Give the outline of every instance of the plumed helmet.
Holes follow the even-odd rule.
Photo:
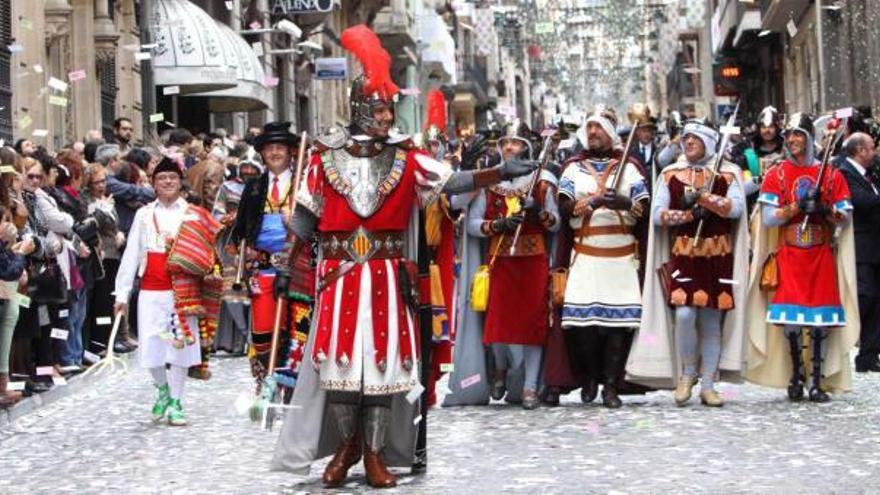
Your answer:
[[[393,81],[390,74],[391,58],[387,51],[383,48],[377,35],[364,24],[360,24],[349,28],[342,32],[340,40],[343,47],[354,55],[363,65],[364,73],[352,82],[350,97],[351,115],[351,122],[362,130],[366,130],[378,125],[373,117],[374,109],[381,106],[387,106],[392,107],[397,100],[399,88]]]
[[[447,104],[446,99],[443,93],[440,89],[435,89],[428,92],[426,106],[426,119],[424,132],[425,134],[425,142],[432,141],[446,141],[447,115]]]
[[[814,119],[812,115],[804,112],[798,112],[791,115],[786,119],[784,129],[786,134],[796,131],[799,131],[807,135],[808,139],[813,139],[814,135]]]

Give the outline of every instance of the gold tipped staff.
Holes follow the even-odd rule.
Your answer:
[[[120,311],[115,314],[113,325],[106,349],[107,349],[105,357],[93,365],[83,373],[83,377],[93,374],[97,376],[101,373],[108,371],[112,373],[119,372],[126,373],[128,369],[126,360],[116,355],[112,346],[116,340],[123,313]]]

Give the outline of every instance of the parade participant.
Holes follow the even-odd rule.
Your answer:
[[[810,375],[809,400],[819,402],[830,401],[828,391],[834,393],[848,391],[851,381],[849,352],[855,344],[859,335],[854,244],[849,214],[853,208],[847,183],[840,171],[826,163],[825,168],[815,159],[812,116],[796,112],[785,122],[786,159],[770,170],[765,176],[758,202],[761,208],[760,223],[753,245],[755,263],[749,289],[749,347],[747,379],[762,385],[781,388],[787,386],[789,399],[796,402],[803,399],[807,373],[803,350],[803,328],[809,328]],[[831,246],[837,229],[836,250]]]
[[[749,212],[753,211],[756,202],[763,178],[767,170],[784,158],[783,141],[780,127],[778,111],[773,106],[768,106],[761,111],[757,120],[757,133],[752,137],[749,147],[742,153],[739,163],[744,175],[744,188]]]
[[[628,113],[628,119],[634,127],[634,132],[636,132],[636,143],[634,143],[634,156],[638,158],[642,168],[647,171],[653,177],[656,172],[656,164],[659,153],[659,144],[657,141],[657,118],[653,116],[650,108],[647,104],[639,103],[635,103],[631,107]]]
[[[410,139],[391,131],[395,116],[393,104],[399,91],[390,76],[391,57],[382,47],[377,35],[363,24],[342,32],[341,44],[362,62],[365,74],[354,81],[350,92],[351,124],[319,138],[297,197],[297,206],[290,227],[288,259],[293,260],[316,236],[320,252],[317,274],[316,321],[305,350],[312,367],[303,365],[275,453],[273,469],[307,472],[312,460],[335,453],[322,478],[327,487],[339,486],[346,481],[348,470],[363,457],[368,483],[374,487],[396,486],[396,478],[386,466],[414,466],[416,423],[425,419],[417,415],[420,360],[417,336],[414,254],[418,238],[414,206],[431,204],[441,192],[459,193],[532,172],[536,164],[519,159],[481,172],[454,172],[414,148]]]
[[[857,372],[880,372],[880,290],[880,220],[880,189],[871,170],[872,163],[876,156],[874,140],[870,135],[858,132],[851,135],[844,143],[842,148],[847,160],[839,168],[847,183],[851,194],[853,206],[853,229],[855,245],[857,283],[860,324],[859,351],[855,360]]]
[[[699,372],[701,404],[713,407],[723,406],[723,400],[713,386],[717,378],[738,380],[742,372],[744,340],[745,291],[749,258],[741,177],[738,167],[722,160],[718,169],[713,166],[720,161],[715,155],[719,136],[714,128],[700,120],[686,123],[682,133],[683,153],[678,162],[665,168],[658,178],[652,207],[641,324],[627,364],[628,379],[643,384],[667,388],[675,387],[675,403],[680,407],[688,403]],[[695,240],[698,230],[702,236]]]
[[[609,408],[620,408],[622,403],[618,395],[618,382],[623,378],[628,349],[627,333],[638,327],[641,317],[641,290],[638,273],[637,242],[632,229],[649,204],[649,196],[644,178],[635,163],[621,166],[623,150],[614,146],[616,118],[612,110],[599,109],[586,119],[587,150],[570,161],[560,179],[559,198],[560,209],[574,232],[574,243],[569,253],[570,263],[561,314],[561,325],[568,335],[570,361],[585,364],[588,378],[593,384],[603,382],[602,403]],[[587,384],[583,388],[589,396],[596,386]]]
[[[115,315],[126,312],[135,277],[141,276],[137,315],[139,334],[139,359],[142,366],[148,369],[159,392],[159,396],[152,410],[153,419],[160,422],[167,414],[169,425],[181,426],[187,423],[181,402],[188,368],[200,363],[200,319],[190,308],[198,305],[204,315],[208,302],[193,293],[194,288],[199,282],[175,275],[168,259],[177,252],[184,224],[194,221],[212,235],[220,228],[207,211],[196,206],[187,204],[181,196],[183,173],[179,165],[169,158],[164,158],[156,167],[152,180],[158,199],[137,210],[120,264],[115,285],[116,302],[114,308]],[[206,243],[190,243],[179,247],[191,250],[190,255],[209,265],[213,265],[213,238]]]
[[[247,314],[247,308],[251,304],[248,295],[242,287],[234,287],[239,268],[236,256],[232,255],[224,249],[219,249],[222,254],[224,285],[224,293],[222,302],[220,323],[214,341],[214,349],[239,354],[245,352],[250,328],[250,319]],[[219,237],[219,244],[223,248],[230,244],[236,220],[242,193],[247,182],[258,178],[264,173],[260,157],[253,148],[249,147],[239,162],[235,164],[230,178],[224,182],[217,193],[211,215],[223,225],[224,230]]]
[[[237,249],[242,239],[246,240],[246,254],[251,274],[250,282],[251,296],[251,347],[248,351],[259,397],[265,378],[276,370],[267,370],[275,321],[276,305],[278,296],[285,298],[285,307],[282,312],[282,344],[279,349],[287,348],[299,361],[305,341],[305,332],[296,330],[301,327],[307,328],[311,315],[311,299],[313,288],[311,264],[311,249],[303,250],[296,259],[297,269],[290,275],[284,266],[279,270],[279,257],[285,252],[285,244],[293,199],[293,173],[291,163],[299,144],[299,138],[289,131],[290,122],[273,122],[265,125],[262,133],[255,138],[254,147],[261,156],[265,170],[259,178],[246,183],[243,190],[229,246],[230,251]],[[293,373],[297,367],[297,361],[293,363]],[[286,359],[280,359],[278,363],[285,363]]]
[[[427,254],[430,259],[429,273],[431,310],[430,357],[430,369],[425,377],[427,398],[425,406],[430,407],[436,403],[435,385],[443,373],[441,368],[452,362],[452,340],[455,330],[452,326],[453,304],[454,267],[455,257],[454,247],[455,229],[448,196],[442,195],[439,200],[427,207],[425,213],[425,225],[426,243],[430,250]],[[428,92],[427,99],[425,130],[425,146],[430,156],[441,162],[451,151],[446,133],[447,123],[447,103],[442,91],[437,88]]]
[[[458,276],[459,286],[456,295],[453,317],[455,333],[455,344],[453,350],[453,370],[450,374],[448,383],[449,391],[443,399],[442,407],[477,405],[486,405],[490,402],[489,379],[489,365],[485,348],[483,344],[484,312],[475,310],[471,303],[471,294],[469,283],[482,264],[483,258],[480,239],[469,234],[466,227],[466,220],[477,191],[451,196],[450,201],[451,210],[460,212],[457,225],[456,250],[460,268]],[[470,172],[485,162],[488,142],[484,134],[476,134],[462,150],[462,158],[459,170]]]
[[[469,213],[467,229],[470,235],[489,239],[486,257],[489,261],[489,291],[483,342],[490,346],[495,357],[495,369],[492,379],[492,395],[497,401],[504,397],[506,376],[511,363],[507,362],[508,346],[522,351],[525,368],[525,379],[522,392],[522,404],[525,409],[535,409],[539,404],[537,393],[543,349],[546,342],[548,323],[547,285],[549,265],[546,233],[559,230],[559,215],[555,196],[557,180],[550,172],[542,169],[530,175],[499,183],[478,194]],[[531,133],[526,125],[517,120],[507,126],[498,143],[503,163],[532,155]]]

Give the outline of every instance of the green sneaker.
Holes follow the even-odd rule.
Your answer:
[[[187,423],[186,417],[179,399],[170,399],[168,406],[168,424],[172,426],[185,426]]]
[[[170,398],[169,391],[169,386],[166,384],[158,387],[159,395],[152,409],[152,417],[155,422],[159,422],[164,418],[169,405]]]

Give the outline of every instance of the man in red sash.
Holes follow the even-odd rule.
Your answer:
[[[149,370],[159,393],[151,414],[156,422],[167,416],[169,424],[179,426],[187,424],[181,403],[188,368],[201,363],[199,318],[191,312],[181,310],[178,301],[182,295],[192,301],[192,292],[180,293],[180,285],[174,283],[175,276],[169,271],[169,250],[178,237],[181,225],[188,221],[199,221],[204,216],[211,217],[205,210],[188,204],[181,196],[182,168],[167,156],[157,165],[152,178],[158,200],[142,207],[136,213],[117,275],[115,289],[116,298],[115,313],[125,313],[136,274],[141,276],[141,281],[137,312],[140,345],[138,349],[140,364]],[[212,259],[212,253],[204,252],[196,255],[206,254],[205,258]]]

